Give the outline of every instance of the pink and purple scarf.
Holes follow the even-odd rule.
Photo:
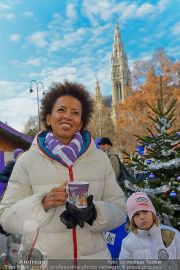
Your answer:
[[[46,148],[56,156],[59,162],[65,164],[66,166],[70,166],[74,164],[80,153],[82,145],[83,145],[83,139],[80,133],[78,132],[76,133],[68,145],[64,145],[57,139],[55,137],[52,132],[48,132],[45,139],[45,144]]]

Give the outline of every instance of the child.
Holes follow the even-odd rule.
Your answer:
[[[122,244],[122,248],[120,254],[120,259],[159,259],[163,260],[172,259],[180,259],[180,236],[179,231],[171,227],[159,224],[159,221],[156,215],[156,211],[151,201],[146,193],[136,192],[129,197],[127,201],[127,207],[130,224],[131,232],[123,239]]]

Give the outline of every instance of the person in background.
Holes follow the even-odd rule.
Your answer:
[[[24,151],[23,149],[18,148],[14,150],[14,160],[12,161],[7,162],[7,164],[3,170],[0,174],[0,181],[1,183],[5,183],[7,184],[9,180],[11,174],[15,163],[17,159]]]
[[[106,240],[107,246],[111,254],[112,259],[118,259],[121,246],[122,240],[127,234],[125,230],[125,228],[126,220],[124,223],[119,226],[116,227],[111,230],[108,230],[106,233]],[[118,176],[119,178],[121,172],[120,165],[120,161],[119,161],[117,153],[114,150],[112,146],[112,143],[110,139],[106,137],[102,137],[98,142],[99,148],[107,154],[110,160],[111,164],[116,176],[117,181],[118,183]]]
[[[8,254],[4,253],[4,257],[2,260],[2,266],[0,262],[0,267],[3,267],[3,265],[7,265],[7,269],[11,264],[11,266],[15,266],[17,261],[17,256],[20,246],[21,240],[20,242],[21,236],[20,234],[11,234],[8,232],[4,231],[4,230],[1,224],[0,225],[0,233],[8,237],[7,240],[7,253]],[[4,184],[4,188],[3,191],[0,196],[1,196],[1,200],[2,199],[12,172],[16,161],[21,154],[24,153],[24,150],[20,148],[18,148],[14,150],[14,159],[13,161],[9,161],[2,172],[0,174],[0,186]]]
[[[81,84],[65,81],[67,82],[54,84],[42,99],[41,112],[41,119],[45,129],[37,135],[32,144],[31,148],[18,158],[9,182],[6,192],[0,205],[0,221],[6,230],[12,233],[23,233],[23,244],[29,252],[28,257],[30,260],[33,249],[37,249],[49,259],[70,258],[74,259],[74,265],[79,258],[85,259],[92,258],[110,258],[103,235],[103,233],[125,222],[126,215],[125,198],[123,192],[116,182],[115,175],[107,155],[102,151],[96,148],[95,144],[89,131],[85,129],[90,120],[93,110],[93,101],[85,87]],[[80,209],[66,202],[67,198],[66,186],[69,181],[89,181],[89,195],[86,208]]]
[[[117,179],[120,174],[120,167],[118,158],[117,154],[113,148],[112,143],[110,139],[106,137],[102,137],[99,143],[98,144],[100,145],[100,149],[105,152],[108,156],[110,160],[112,167],[114,170],[116,177]]]
[[[159,221],[157,217],[155,208],[146,193],[140,192],[133,193],[128,199],[127,204],[128,215],[130,222],[130,226],[131,232],[127,235],[122,242],[122,246],[119,259],[159,259],[163,260],[174,259],[180,259],[180,236],[179,232],[175,229],[171,227],[159,224]]]

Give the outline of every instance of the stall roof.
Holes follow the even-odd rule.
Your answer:
[[[1,130],[3,134],[4,133],[13,137],[15,137],[13,138],[19,141],[23,141],[28,143],[31,144],[33,140],[33,138],[22,133],[9,126],[1,121],[0,122],[0,132]]]

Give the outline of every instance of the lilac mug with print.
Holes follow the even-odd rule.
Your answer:
[[[69,182],[67,185],[68,201],[72,204],[79,208],[83,208],[87,207],[87,199],[88,195],[89,183],[87,182]]]

